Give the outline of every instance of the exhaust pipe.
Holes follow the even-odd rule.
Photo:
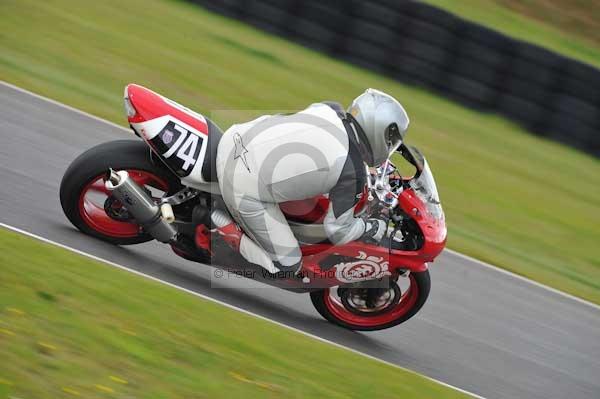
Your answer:
[[[127,171],[121,171],[115,172],[110,168],[105,181],[105,187],[109,191],[120,201],[135,220],[152,236],[159,241],[165,243],[170,243],[175,237],[178,231],[173,226],[163,219],[161,209],[145,191],[134,180],[129,177]]]

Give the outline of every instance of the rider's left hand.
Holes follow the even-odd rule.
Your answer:
[[[363,241],[371,243],[379,243],[384,236],[387,229],[386,223],[379,219],[371,218],[366,220],[366,228],[365,232],[361,238]]]

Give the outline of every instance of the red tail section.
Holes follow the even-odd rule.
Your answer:
[[[139,123],[149,121],[161,117],[169,115],[205,134],[208,134],[208,128],[206,120],[202,115],[191,110],[144,87],[136,84],[128,84],[125,89],[125,98],[130,104],[135,112],[133,116],[128,113],[128,119],[130,123]]]

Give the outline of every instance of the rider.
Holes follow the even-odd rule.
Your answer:
[[[269,270],[299,272],[302,266],[302,257],[298,243],[278,204],[284,202],[311,198],[321,194],[328,194],[330,204],[323,224],[330,242],[341,245],[356,239],[376,243],[382,239],[387,226],[382,220],[355,217],[353,210],[364,192],[367,176],[366,165],[372,167],[383,163],[400,145],[409,124],[409,119],[402,105],[391,96],[375,89],[368,89],[354,100],[346,113],[338,103],[325,102],[313,104],[298,113],[287,115],[267,115],[246,123],[233,125],[225,132],[218,145],[216,161],[216,170],[222,197],[230,213],[252,240],[247,239],[240,249],[240,242],[244,237],[233,221],[223,211],[215,210],[212,214],[212,221],[231,246],[237,247],[247,260],[259,264]]]

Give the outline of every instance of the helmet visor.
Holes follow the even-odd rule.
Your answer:
[[[391,123],[385,130],[384,135],[386,144],[389,150],[390,154],[397,150],[402,143],[403,135],[398,128],[397,123]]]

